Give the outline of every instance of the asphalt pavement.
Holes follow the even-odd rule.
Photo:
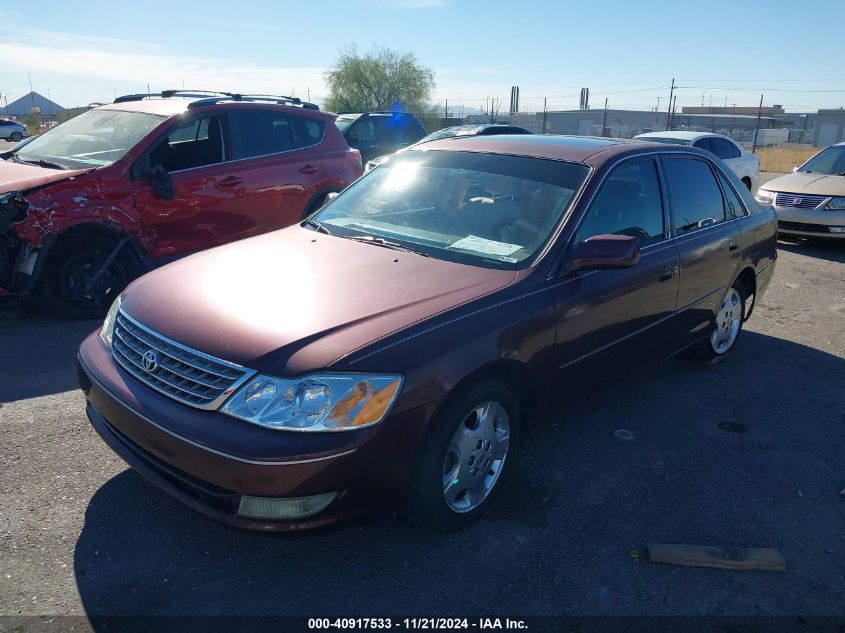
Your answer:
[[[674,358],[523,439],[515,468],[485,519],[462,531],[442,536],[407,526],[388,510],[378,511],[327,531],[299,536],[253,534],[227,528],[190,511],[146,483],[106,448],[86,421],[83,395],[76,389],[75,354],[79,342],[97,323],[64,321],[36,314],[0,323],[0,463],[0,616],[81,616],[49,619],[77,630],[115,631],[100,617],[118,615],[293,615],[297,616],[550,615],[638,616],[771,615],[788,617],[845,616],[845,499],[838,495],[845,486],[845,245],[782,244],[773,284],[728,359],[713,367]],[[648,563],[643,546],[651,542],[778,548],[787,561],[786,572],[729,571]],[[0,630],[38,630],[44,619],[0,617]],[[631,440],[616,439],[613,432],[621,427],[634,434]]]

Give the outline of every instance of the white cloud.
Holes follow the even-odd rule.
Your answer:
[[[34,84],[67,85],[70,78],[79,86],[73,91],[84,93],[81,98],[75,94],[64,96],[69,104],[110,96],[99,94],[108,86],[132,86],[134,90],[142,90],[150,81],[154,90],[182,87],[210,89],[260,93],[287,94],[294,88],[298,96],[305,96],[308,87],[314,100],[325,93],[323,67],[289,67],[243,63],[224,58],[171,54],[164,47],[130,40],[82,36],[38,30],[25,30],[0,37],[0,66],[7,72],[32,73]],[[61,103],[62,96],[55,90],[54,97]]]

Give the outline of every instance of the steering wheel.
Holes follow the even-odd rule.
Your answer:
[[[497,223],[492,229],[492,233],[497,236],[500,240],[507,242],[515,238],[504,238],[501,231],[510,226],[522,233],[524,233],[528,239],[522,240],[524,243],[519,245],[523,246],[527,243],[531,242],[533,238],[541,233],[540,227],[533,223],[520,218],[506,218]]]

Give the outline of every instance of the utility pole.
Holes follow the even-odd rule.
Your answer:
[[[543,116],[542,129],[541,133],[546,134],[546,122],[547,114],[546,116],[547,110],[547,99],[548,98],[544,97]]]
[[[667,130],[671,132],[674,121],[676,106],[677,95],[675,95],[670,102],[669,112],[669,116],[667,118]]]
[[[657,104],[655,110],[655,112],[658,112],[659,110],[659,106],[661,97],[659,95],[657,98]]]
[[[605,102],[603,122],[602,131],[602,137],[608,136],[607,135],[607,128],[606,124],[607,120],[608,100],[607,96]]]
[[[758,108],[757,121],[756,119],[755,131],[753,140],[752,153],[756,153],[758,134],[761,118],[763,102],[763,96],[761,93],[760,103]]]
[[[446,99],[445,102],[444,116],[443,127],[446,127],[448,124],[448,99]]]
[[[672,111],[672,101],[675,85],[675,80],[673,77],[671,85],[669,99],[669,109],[667,113],[666,129],[668,130],[672,129],[669,127]]]

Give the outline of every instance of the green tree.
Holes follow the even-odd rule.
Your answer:
[[[334,66],[325,73],[330,93],[324,103],[324,109],[331,111],[370,111],[389,110],[399,101],[407,111],[426,109],[434,86],[434,75],[432,70],[419,64],[413,53],[404,53],[376,46],[365,55],[360,55],[354,45],[340,51],[340,56]]]

